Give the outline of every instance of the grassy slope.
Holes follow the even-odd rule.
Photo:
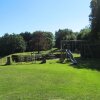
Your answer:
[[[0,66],[0,100],[99,100],[100,96],[100,72],[94,70],[86,69],[77,69],[70,66],[69,67],[69,63],[67,64],[59,64],[54,61],[48,61],[48,63],[44,64],[34,64],[18,65],[4,66]]]

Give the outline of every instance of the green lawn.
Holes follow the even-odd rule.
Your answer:
[[[21,64],[6,66],[0,66],[0,100],[99,100],[100,98],[100,72],[95,70],[82,68],[83,69],[73,68],[75,67],[69,64],[71,63],[62,64],[58,63],[57,64],[55,60],[53,61],[47,61],[47,63],[45,64],[28,64]]]

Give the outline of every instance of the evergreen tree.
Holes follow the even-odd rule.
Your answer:
[[[90,5],[91,9],[91,13],[89,17],[91,24],[91,39],[94,40],[100,40],[100,0],[92,0]]]

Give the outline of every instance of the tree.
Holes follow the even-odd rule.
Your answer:
[[[9,55],[10,54],[18,52],[22,52],[25,51],[26,47],[25,42],[21,36],[20,35],[10,34],[12,35],[6,34],[4,36],[0,38],[0,50],[1,56]]]
[[[69,29],[62,29],[64,30],[59,29],[55,34],[55,42],[56,40],[55,45],[57,48],[60,48],[61,42],[63,40],[71,40],[76,39],[76,37],[73,31]]]
[[[52,48],[54,45],[54,37],[53,33],[49,32],[44,32],[44,35],[46,39],[47,43],[48,44],[46,48],[47,50]]]
[[[100,40],[100,0],[92,0],[90,4],[91,12],[90,16],[89,17],[91,24],[91,39],[94,40]]]
[[[77,36],[77,39],[80,40],[90,40],[90,34],[91,30],[89,26],[88,28],[87,25],[85,28],[81,29]]]
[[[23,32],[19,34],[23,37],[23,38],[26,44],[26,51],[31,51],[29,42],[32,38],[32,34],[29,32]]]
[[[52,33],[48,32],[37,31],[33,33],[33,37],[31,41],[30,39],[31,50],[38,50],[38,54],[39,52],[39,51],[43,50],[47,50],[52,48],[53,44],[52,40],[53,42],[53,37]]]

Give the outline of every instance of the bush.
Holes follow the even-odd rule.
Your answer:
[[[39,60],[43,59],[42,58],[42,55],[38,54],[34,55],[36,56],[32,55],[12,55],[12,61],[15,62],[30,62],[34,60],[34,59]]]
[[[50,53],[46,55],[46,59],[54,59],[55,57],[55,55],[51,53]]]
[[[12,61],[17,62],[29,62],[33,60],[34,56],[28,55],[12,55]]]

